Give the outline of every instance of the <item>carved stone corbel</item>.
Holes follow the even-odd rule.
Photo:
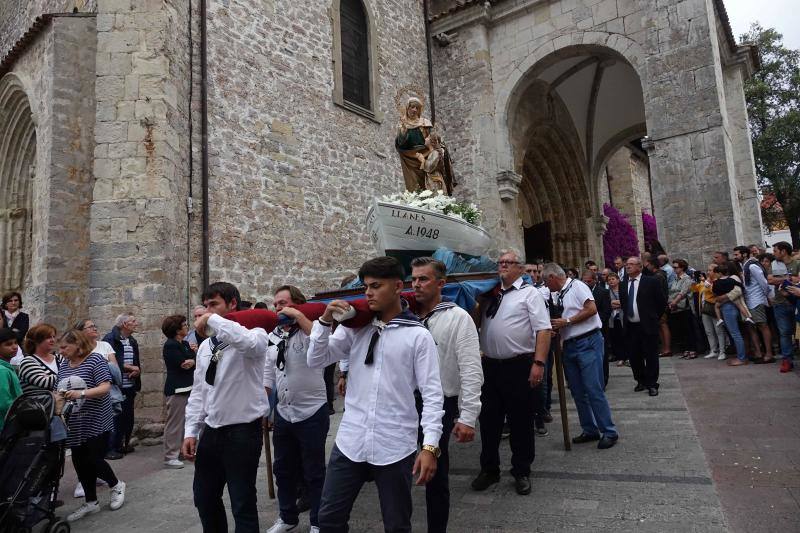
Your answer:
[[[519,193],[519,186],[522,180],[522,176],[515,172],[510,170],[504,170],[499,172],[496,178],[498,186],[498,190],[502,201],[510,201],[515,199]]]

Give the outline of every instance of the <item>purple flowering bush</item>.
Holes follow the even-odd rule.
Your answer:
[[[612,267],[614,257],[619,256],[638,256],[640,252],[638,246],[638,242],[635,230],[628,220],[628,217],[612,206],[608,204],[604,204],[603,208],[604,214],[609,219],[603,239],[604,255],[604,260],[607,267]]]
[[[648,248],[658,241],[658,233],[656,219],[653,215],[643,212],[642,215],[643,228],[645,247]]]

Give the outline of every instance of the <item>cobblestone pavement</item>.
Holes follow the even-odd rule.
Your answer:
[[[776,365],[740,369],[716,368],[715,362],[662,360],[660,396],[652,398],[643,393],[634,393],[630,369],[613,367],[608,393],[621,437],[617,447],[601,452],[592,443],[573,447],[572,452],[564,450],[559,420],[549,426],[550,436],[537,438],[531,496],[518,496],[513,489],[511,476],[505,472],[500,483],[483,493],[472,492],[468,484],[478,472],[479,443],[451,446],[451,532],[499,531],[510,532],[601,531],[634,532],[701,532],[728,531],[728,524],[736,523],[738,531],[790,531],[787,527],[798,524],[797,409],[800,398],[797,376],[778,376]],[[73,532],[106,530],[111,523],[115,533],[150,531],[201,531],[191,498],[192,466],[179,470],[161,470],[161,448],[139,448],[137,452],[113,464],[120,477],[128,482],[128,499],[121,511],[109,512],[107,489],[99,492],[104,511],[74,524]],[[785,485],[760,483],[753,493],[745,491],[741,476],[726,475],[732,467],[718,456],[723,448],[735,448],[743,463],[752,450],[735,444],[735,440],[759,446],[763,461],[794,462],[781,476],[771,477]],[[366,485],[353,511],[351,531],[382,531],[375,486]],[[781,505],[781,518],[768,528],[747,525],[762,518],[759,514],[746,519],[735,509],[743,491],[752,505],[767,513],[770,505]],[[755,403],[762,407],[757,411],[776,425],[792,425],[791,437],[771,436],[764,426],[752,426],[741,403]],[[276,519],[276,502],[267,498],[264,464],[259,475],[259,507],[263,530]],[[425,531],[424,489],[414,488],[414,531]],[[70,496],[76,478],[68,464],[63,486],[66,513],[81,503]],[[576,412],[569,401],[569,414],[571,435],[579,433]],[[759,376],[760,397],[750,396],[750,377]],[[507,442],[501,445],[505,468],[510,467]],[[733,519],[725,518],[718,491]],[[301,516],[302,531],[306,531],[308,514]],[[776,382],[791,384],[779,389],[770,385]],[[688,396],[694,422],[683,396]],[[331,428],[330,447],[338,415]],[[763,446],[773,446],[775,458]],[[792,415],[794,422],[777,414]],[[770,410],[778,403],[782,410]]]

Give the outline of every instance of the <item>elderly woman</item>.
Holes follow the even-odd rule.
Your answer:
[[[6,293],[2,297],[2,308],[3,320],[8,328],[12,329],[17,336],[18,343],[22,343],[29,329],[30,321],[29,315],[21,311],[22,305],[22,297],[19,292],[14,291]]]
[[[67,521],[75,521],[100,510],[96,492],[96,481],[98,477],[110,486],[110,508],[115,511],[123,505],[125,498],[125,483],[119,480],[105,459],[109,433],[114,428],[110,397],[111,377],[107,361],[101,356],[92,352],[92,343],[84,333],[73,329],[62,335],[59,348],[63,358],[59,365],[58,378],[61,384],[64,380],[85,382],[85,388],[70,387],[63,392],[65,399],[76,403],[68,418],[68,431],[67,444],[72,452],[72,461],[79,480],[85,491],[85,503],[67,517]]]
[[[28,331],[23,343],[23,351],[25,355],[19,366],[18,373],[23,392],[39,390],[54,391],[56,386],[60,357],[54,354],[57,342],[56,337],[57,331],[52,325],[42,323],[35,326]]]
[[[668,304],[670,312],[668,319],[673,342],[677,340],[685,349],[681,357],[687,359],[693,359],[697,357],[694,329],[691,320],[693,320],[692,312],[689,306],[689,296],[694,280],[687,274],[688,264],[684,259],[677,259],[672,262],[672,268],[675,274],[675,280],[669,285]]]
[[[626,341],[623,328],[623,319],[620,301],[619,290],[620,280],[617,272],[609,271],[606,276],[606,280],[609,289],[612,309],[608,324],[610,345],[613,356],[613,361],[617,361],[617,366],[623,366],[628,359],[626,345]]]
[[[164,387],[167,411],[164,432],[164,466],[168,468],[183,468],[184,463],[178,459],[184,433],[185,409],[192,386],[196,354],[185,339],[189,331],[186,317],[182,315],[173,315],[167,317],[163,320],[161,328],[163,333],[167,338],[163,347],[163,357],[167,371]]]

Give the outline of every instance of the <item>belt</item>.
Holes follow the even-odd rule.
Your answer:
[[[496,358],[485,356],[482,359],[488,363],[505,364],[514,362],[518,362],[523,360],[527,360],[532,358],[534,354],[532,353],[527,353],[514,356],[510,358]]]
[[[600,332],[600,328],[596,328],[592,330],[577,336],[571,338],[564,341],[565,342],[575,341],[583,339],[593,335],[598,332]]]

